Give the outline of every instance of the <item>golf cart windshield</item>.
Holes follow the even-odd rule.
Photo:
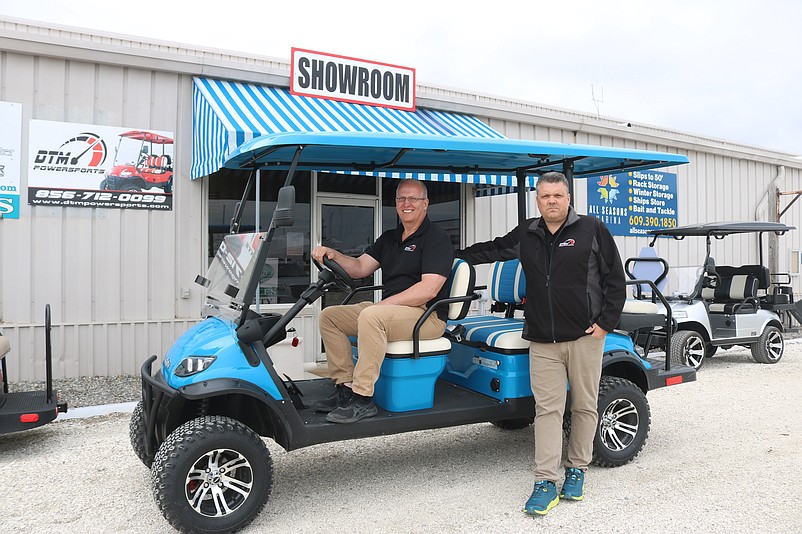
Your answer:
[[[258,283],[259,277],[254,275],[257,271],[261,274],[266,252],[266,231],[256,233],[226,235],[213,259],[202,284],[207,288],[206,302],[208,315],[224,315],[231,318],[237,317],[242,308],[253,302],[255,287]]]

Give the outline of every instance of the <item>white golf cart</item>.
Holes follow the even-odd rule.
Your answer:
[[[653,247],[658,236],[668,236],[680,240],[688,236],[705,238],[708,251],[693,291],[665,296],[671,305],[673,317],[677,324],[675,334],[671,337],[670,350],[672,361],[690,366],[697,370],[702,366],[705,358],[713,356],[719,347],[729,348],[738,344],[750,348],[755,362],[769,364],[777,363],[784,354],[784,317],[802,319],[800,302],[794,303],[789,273],[770,273],[763,260],[763,233],[772,232],[779,236],[795,228],[781,223],[752,221],[700,224],[648,231],[654,238],[649,245]],[[739,266],[717,265],[711,255],[711,241],[731,234],[757,233],[759,242],[759,263]],[[629,258],[624,267],[631,278],[644,278],[638,272],[638,265],[661,270],[651,279],[658,281],[665,279],[668,273],[668,265],[663,259],[652,257]]]

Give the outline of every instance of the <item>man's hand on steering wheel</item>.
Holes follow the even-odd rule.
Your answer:
[[[315,255],[312,256],[312,260],[315,265],[320,271],[327,270],[331,271],[335,276],[335,283],[340,289],[348,291],[353,291],[356,287],[352,278],[343,267],[329,256],[328,252],[322,253],[323,265],[315,258]]]

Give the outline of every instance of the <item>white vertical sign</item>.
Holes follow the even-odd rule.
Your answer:
[[[18,103],[6,102],[0,102],[0,155],[0,217],[19,219],[20,193],[21,151],[22,125],[22,105]]]

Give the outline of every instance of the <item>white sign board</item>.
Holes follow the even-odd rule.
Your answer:
[[[35,120],[30,120],[29,149],[28,204],[33,205],[168,210],[172,210],[173,168],[173,133],[153,130],[133,130],[128,128]]]
[[[0,217],[19,219],[21,158],[22,128],[22,104],[7,102],[0,102],[0,149]]]
[[[416,110],[415,93],[415,70],[410,68],[295,48],[291,50],[291,94],[321,98],[412,111]]]

